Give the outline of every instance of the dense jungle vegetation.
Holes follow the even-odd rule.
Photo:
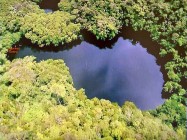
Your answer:
[[[61,0],[59,4],[59,10],[52,13],[47,13],[42,9],[39,8],[38,4],[42,0],[0,0],[0,139],[102,139],[160,139],[185,139],[186,127],[186,86],[181,83],[187,79],[187,0],[104,0]],[[140,111],[132,102],[125,102],[121,108],[116,104],[106,100],[92,99],[87,99],[83,89],[77,90],[73,87],[73,83],[68,69],[62,60],[48,60],[39,62],[35,62],[33,57],[27,57],[23,59],[17,59],[10,62],[6,57],[8,49],[18,42],[23,36],[42,47],[51,44],[55,46],[62,44],[69,43],[81,37],[80,31],[85,29],[94,34],[99,40],[106,40],[114,38],[119,32],[123,25],[128,26],[132,26],[134,30],[144,30],[149,31],[153,40],[161,44],[160,53],[162,57],[168,57],[171,59],[164,65],[167,72],[168,79],[165,83],[163,90],[171,96],[163,105],[154,110],[146,111]]]

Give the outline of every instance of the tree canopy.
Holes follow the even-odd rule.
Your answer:
[[[10,63],[6,64],[1,72],[0,87],[0,114],[1,118],[0,133],[0,137],[4,139],[71,139],[124,139],[184,139],[184,135],[180,129],[174,131],[172,127],[162,123],[160,119],[154,117],[147,112],[143,112],[136,108],[134,104],[130,102],[126,102],[121,108],[116,104],[114,104],[107,100],[100,100],[96,98],[90,100],[86,97],[83,89],[77,90],[73,87],[73,83],[68,69],[62,60],[52,60],[42,61],[38,63],[34,61],[34,57],[26,57],[23,59],[17,59]]]
[[[187,78],[187,13],[187,0],[181,0],[105,0],[61,0],[59,4],[59,11],[47,13],[37,5],[42,0],[0,0],[0,109],[0,139],[46,139],[76,138],[79,137],[83,139],[185,139],[186,113],[185,114],[186,102],[186,87],[181,83]],[[121,108],[113,103],[105,100],[100,100],[96,98],[91,100],[86,98],[83,90],[75,90],[68,69],[62,60],[49,60],[36,63],[32,57],[15,60],[11,62],[6,58],[8,49],[18,42],[21,38],[26,37],[41,47],[50,44],[57,45],[71,42],[77,39],[81,34],[81,30],[85,29],[94,34],[97,39],[105,40],[114,38],[119,33],[122,26],[132,26],[134,30],[145,30],[149,32],[153,40],[158,42],[163,47],[160,48],[160,56],[170,58],[165,65],[167,73],[167,80],[164,86],[164,90],[167,94],[172,95],[163,105],[155,110],[144,112],[137,109],[133,104],[128,102]]]

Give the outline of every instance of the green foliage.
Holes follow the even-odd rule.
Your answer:
[[[162,121],[152,116],[147,112],[143,112],[136,108],[134,104],[130,102],[126,102],[122,108],[106,100],[100,100],[96,98],[92,99],[87,99],[83,89],[77,90],[73,87],[73,82],[68,69],[62,60],[52,60],[42,61],[38,63],[35,62],[33,57],[26,57],[23,59],[12,60],[14,61],[6,64],[0,80],[0,115],[1,119],[0,132],[0,136],[5,139],[63,139],[132,139],[185,139],[183,131],[176,132],[170,127],[162,123]]]
[[[47,13],[34,14],[36,13],[27,14],[21,21],[21,26],[20,31],[24,34],[26,38],[30,39],[33,43],[36,43],[40,45],[41,46],[46,45],[53,44],[56,46],[60,44],[72,42],[72,41],[77,39],[78,38],[78,34],[80,30],[80,24],[75,24],[72,22],[75,18],[75,16],[73,16],[66,12],[61,12],[57,11],[59,12],[50,13],[46,14]]]
[[[76,22],[81,23],[82,27],[82,28],[86,29],[90,31],[95,35],[96,35],[97,39],[101,39],[103,40],[109,38],[107,39],[112,39],[118,32],[118,31],[122,26],[123,22],[123,16],[122,1],[120,0],[114,0],[116,1],[108,0],[104,0],[106,1],[100,0],[95,1],[93,0],[87,0],[89,1],[81,0],[78,1],[74,0],[61,0],[61,1],[58,5],[60,10],[69,12],[77,16],[76,21]]]
[[[8,0],[0,0],[0,100],[0,139],[73,139],[77,138],[84,139],[178,139],[185,139],[184,132],[186,121],[185,110],[186,100],[184,97],[186,90],[181,85],[181,79],[186,79],[187,75],[187,53],[186,49],[187,45],[187,20],[186,16],[187,10],[187,1],[181,0],[172,0],[168,1],[162,0],[153,0],[149,1],[143,0],[128,0],[124,1],[120,0],[108,0],[104,1],[98,0],[62,0],[59,4],[60,11],[48,14],[44,13],[35,2],[39,2],[39,0]],[[43,61],[37,64],[32,58],[28,57],[22,60],[16,60],[11,63],[6,59],[7,48],[10,48],[24,36],[40,46],[52,44],[56,45],[70,42],[78,38],[80,29],[86,29],[96,35],[97,39],[111,39],[117,34],[122,25],[132,26],[136,30],[145,30],[150,32],[152,39],[162,45],[160,55],[164,57],[171,56],[171,59],[166,63],[165,68],[168,72],[167,75],[169,80],[164,84],[164,90],[169,94],[173,94],[170,99],[165,102],[164,105],[153,111],[150,111],[157,119],[152,116],[147,112],[142,112],[136,108],[133,104],[128,102],[121,108],[105,100],[100,100],[96,98],[91,100],[87,99],[83,90],[75,90],[68,70],[62,61],[54,60]],[[169,126],[175,127],[175,132]],[[182,53],[176,49],[180,48]]]
[[[6,58],[6,54],[9,48],[11,48],[13,44],[14,44],[20,40],[21,36],[20,32],[12,33],[8,32],[2,36],[0,36],[0,66],[4,64],[4,62],[5,64],[7,60]]]
[[[165,102],[163,106],[163,110],[159,108],[156,116],[162,115],[162,112],[167,116],[176,110],[179,104],[180,107],[177,118],[171,118],[173,119],[168,118],[170,123],[175,120],[179,124],[183,123],[183,129],[186,123],[184,117],[185,112],[184,111],[186,103],[184,95],[186,91],[185,87],[182,87],[181,83],[182,79],[186,79],[185,72],[186,74],[187,66],[186,56],[187,52],[186,50],[187,44],[187,38],[186,40],[187,34],[187,20],[186,16],[187,10],[187,1],[179,0],[172,0],[168,1],[162,0],[159,1],[155,0],[148,1],[142,0],[135,1],[125,1],[123,6],[125,11],[124,18],[125,25],[130,25],[136,30],[145,30],[150,32],[152,39],[156,41],[162,45],[160,53],[161,56],[168,59],[167,57],[170,56],[170,58],[165,65],[165,69],[167,70],[168,81],[166,81],[164,87],[164,91],[170,94],[175,94],[171,97],[171,101]],[[182,53],[178,51],[179,46]],[[173,100],[174,104],[170,104]],[[167,106],[167,112],[165,109]],[[185,58],[184,56],[185,53]]]
[[[178,46],[185,50],[186,50],[187,42],[186,35],[187,37],[187,20],[186,16],[187,10],[187,2],[182,0],[175,0],[167,1],[163,0],[159,1],[155,0],[147,1],[143,0],[131,1],[123,1],[119,0],[113,1],[109,0],[105,1],[101,1],[87,0],[88,1],[81,0],[77,1],[73,0],[62,0],[59,4],[60,10],[69,12],[77,16],[76,21],[82,25],[86,29],[90,31],[96,35],[97,39],[101,39],[112,38],[116,35],[123,24],[132,26],[136,30],[146,30],[150,32],[152,39],[158,42],[162,47],[160,53],[162,57],[169,55],[173,56],[165,66],[167,71],[168,80],[164,86],[165,91],[169,93],[176,93],[181,97],[181,91],[186,89],[180,85],[181,79],[186,78],[185,76],[187,65],[185,58],[179,54],[175,48]]]
[[[19,30],[20,26],[20,22],[21,18],[28,14],[29,13],[39,13],[44,12],[43,10],[39,9],[39,6],[34,3],[27,0],[11,0],[7,1],[5,0],[1,0],[0,3],[0,25],[3,26],[4,31],[7,30],[12,31],[14,32]],[[0,31],[0,35],[4,32]]]
[[[20,32],[27,38],[31,40],[33,43],[37,43],[41,46],[46,45],[53,44],[56,46],[60,44],[68,43],[73,41],[77,39],[79,34],[80,28],[80,24],[76,24],[72,22],[75,20],[75,16],[68,14],[70,13],[64,12],[60,12],[60,11],[48,14],[45,13],[44,10],[39,9],[39,6],[34,3],[30,1],[24,0],[23,1],[19,0],[11,0],[7,2],[3,0],[0,4],[3,8],[0,7],[0,18],[0,25],[2,28],[0,31],[0,35],[6,34],[5,33],[5,31],[16,32],[14,31]],[[3,18],[3,17],[7,17],[8,18]]]
[[[185,106],[181,103],[179,103],[177,97],[178,99],[178,96],[174,94],[171,98],[172,99],[167,100],[165,104],[162,106],[153,111],[151,111],[152,114],[157,117],[163,120],[166,124],[171,125],[174,127],[181,128],[185,128],[186,122],[186,111]]]
[[[14,44],[18,42],[22,36],[22,33],[19,31],[21,18],[23,18],[26,14],[31,13],[38,13],[43,11],[44,10],[40,10],[38,5],[27,0],[1,0],[0,3],[0,66],[5,63],[6,63],[7,59],[6,58],[6,54],[9,48],[11,48]]]
[[[30,0],[37,3],[39,3],[43,0]]]

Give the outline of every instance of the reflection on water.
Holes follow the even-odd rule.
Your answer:
[[[57,51],[43,51],[36,48],[32,48],[27,46],[21,48],[19,52],[16,56],[18,58],[23,57],[27,55],[32,55],[36,56],[38,61],[47,59],[51,58],[56,59],[64,59],[65,62],[70,69],[70,72],[73,78],[75,87],[78,89],[82,87],[86,90],[86,93],[89,98],[97,97],[107,99],[111,101],[116,102],[121,105],[126,101],[133,101],[139,108],[144,110],[148,109],[152,109],[163,103],[164,101],[161,97],[162,87],[164,82],[162,73],[160,71],[160,66],[157,65],[155,57],[149,54],[146,49],[142,47],[139,43],[133,45],[130,40],[119,37],[116,41],[116,43],[113,43],[112,49],[107,48],[101,49],[85,41],[69,50]]]
[[[44,9],[45,13],[52,13],[54,11],[51,9]]]

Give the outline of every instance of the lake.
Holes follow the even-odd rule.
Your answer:
[[[126,27],[122,29],[121,33],[112,40],[106,41],[97,41],[95,37],[91,33],[84,31],[82,32],[83,36],[83,40],[76,41],[72,44],[57,47],[51,46],[47,46],[43,48],[40,48],[33,44],[29,43],[28,40],[20,42],[21,47],[19,52],[11,58],[22,58],[26,56],[32,55],[36,57],[38,61],[49,59],[63,59],[68,67],[73,78],[74,85],[76,89],[84,88],[88,97],[88,98],[92,98],[97,97],[101,99],[106,99],[115,102],[122,106],[125,101],[131,101],[135,103],[140,109],[145,110],[153,109],[162,104],[163,104],[164,100],[162,97],[162,90],[164,82],[164,78],[162,72],[160,58],[158,61],[155,57],[159,48],[158,44],[150,39],[149,34],[141,31],[137,32],[133,31],[132,28]]]

